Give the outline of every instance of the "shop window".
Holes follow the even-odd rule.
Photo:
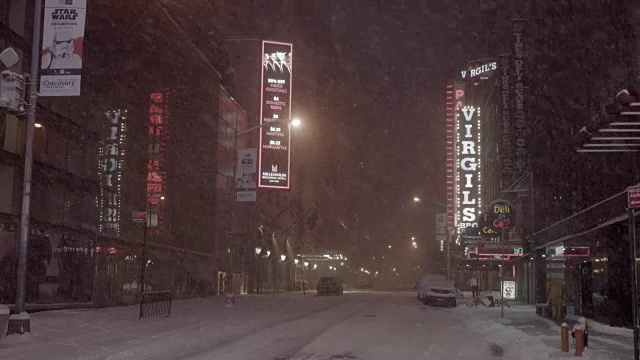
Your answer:
[[[66,169],[66,163],[67,141],[61,134],[49,128],[48,132],[47,151],[47,163],[60,169]]]

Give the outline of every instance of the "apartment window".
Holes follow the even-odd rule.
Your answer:
[[[97,144],[92,141],[86,143],[86,155],[84,159],[85,173],[91,179],[97,180],[98,174],[97,170],[98,168],[98,161]]]

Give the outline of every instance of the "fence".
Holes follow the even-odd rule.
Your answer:
[[[139,319],[149,317],[155,317],[160,316],[169,317],[171,312],[172,292],[170,291],[160,291],[156,292],[144,292],[141,297],[140,306]]]

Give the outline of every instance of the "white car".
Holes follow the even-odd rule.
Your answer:
[[[418,298],[426,305],[442,305],[454,307],[457,305],[456,298],[457,291],[454,284],[443,275],[435,274],[428,274],[423,276],[418,287]]]

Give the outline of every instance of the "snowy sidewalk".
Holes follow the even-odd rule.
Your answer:
[[[535,315],[535,306],[526,304],[516,304],[504,308],[504,318],[500,317],[500,307],[491,308],[481,307],[464,310],[471,313],[476,312],[501,324],[509,326],[533,337],[537,338],[549,347],[558,350],[557,356],[561,356],[560,323]],[[615,328],[588,320],[589,338],[589,347],[586,358],[593,359],[633,359],[633,332],[629,329]],[[573,316],[565,320],[571,330],[577,319]],[[574,354],[573,340],[570,335],[570,355]]]

